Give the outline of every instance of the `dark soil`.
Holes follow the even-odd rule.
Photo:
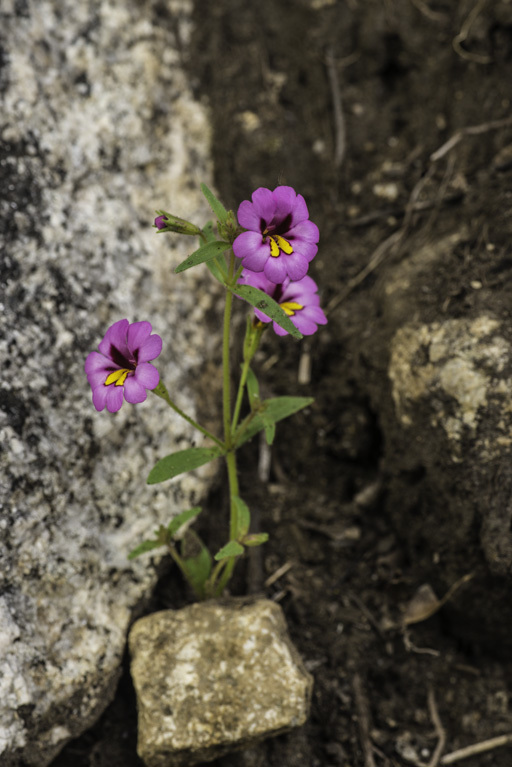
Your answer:
[[[512,731],[512,672],[507,644],[510,579],[492,580],[487,623],[485,593],[470,631],[463,627],[472,610],[470,583],[462,586],[436,615],[403,629],[404,611],[419,588],[428,582],[440,597],[469,570],[463,548],[452,547],[449,576],[442,569],[431,541],[438,538],[436,478],[420,464],[400,456],[393,433],[386,365],[387,351],[379,310],[379,283],[386,269],[441,232],[466,229],[465,246],[416,300],[427,322],[439,316],[471,316],[476,299],[468,284],[483,281],[486,300],[510,316],[507,277],[511,267],[512,203],[512,127],[499,122],[462,138],[453,151],[434,162],[430,156],[461,129],[509,119],[512,75],[512,2],[465,0],[277,0],[196,2],[196,31],[191,50],[184,51],[197,94],[211,106],[216,188],[227,206],[234,208],[257,187],[287,183],[303,194],[321,233],[320,251],[312,266],[330,321],[312,340],[298,343],[266,334],[256,365],[268,394],[314,395],[315,405],[279,426],[267,481],[257,483],[261,446],[256,439],[240,457],[242,493],[270,541],[241,569],[234,592],[260,592],[282,604],[293,639],[315,679],[312,714],[304,728],[214,763],[220,767],[375,767],[429,763],[439,738],[439,721],[447,737],[443,753]],[[136,710],[129,675],[125,672],[116,698],[94,729],[67,746],[52,767],[134,767],[141,764],[136,755]],[[174,571],[161,580],[151,609],[180,606],[187,597]],[[464,766],[510,767],[512,752],[504,747],[465,759]],[[400,250],[393,250],[363,279],[355,280],[379,246],[395,232],[401,232]],[[298,383],[298,367],[305,352],[312,358],[309,383]],[[285,564],[289,568],[268,587],[264,582]],[[204,505],[214,508],[223,494],[220,487]],[[500,604],[505,623],[498,632]]]

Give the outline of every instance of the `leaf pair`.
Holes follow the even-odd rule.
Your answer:
[[[184,524],[198,515],[201,511],[201,507],[194,507],[185,511],[178,515],[171,521],[167,527],[161,525],[155,532],[155,539],[147,540],[143,542],[129,553],[128,559],[133,559],[151,550],[164,546],[168,546]]]
[[[260,545],[268,540],[268,533],[249,534],[250,522],[250,512],[246,503],[239,496],[233,496],[232,501],[236,515],[236,540],[229,541],[214,557],[216,561],[220,561],[224,559],[239,556],[244,553],[244,546],[255,546]]]

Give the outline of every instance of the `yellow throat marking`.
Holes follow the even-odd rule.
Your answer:
[[[293,248],[289,241],[288,241],[279,235],[269,235],[270,247],[270,255],[273,257],[278,257],[281,251],[288,255],[293,253]]]
[[[123,385],[129,372],[131,372],[127,369],[119,369],[109,374],[106,380],[104,385],[107,386],[114,384],[117,386]]]
[[[294,316],[295,312],[305,308],[297,302],[289,301],[291,302],[284,302],[280,304],[281,307],[288,316]]]

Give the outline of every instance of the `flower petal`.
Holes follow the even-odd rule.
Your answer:
[[[160,378],[159,372],[153,365],[148,362],[143,362],[138,365],[132,378],[134,380],[139,384],[140,384],[147,389],[153,389],[158,385]]]
[[[99,351],[106,356],[112,359],[111,352],[111,346],[115,347],[124,357],[128,358],[129,352],[126,342],[126,338],[129,325],[129,321],[126,319],[122,319],[110,326],[103,339],[98,346]]]
[[[273,329],[276,334],[280,336],[284,336],[290,334],[275,322],[273,322]],[[292,321],[293,323],[293,318]]]
[[[291,228],[298,224],[298,223],[306,220],[309,218],[309,214],[307,206],[305,201],[302,195],[298,194],[292,210],[292,224]]]
[[[101,412],[105,408],[108,388],[101,384],[93,389],[92,396],[93,400],[93,404],[97,411]]]
[[[260,231],[260,217],[258,213],[255,209],[253,203],[245,199],[239,206],[237,213],[237,218],[240,226],[246,229],[254,231]]]
[[[130,324],[127,333],[127,346],[132,354],[141,347],[151,334],[152,326],[147,320]]]
[[[293,188],[289,186],[277,186],[273,193],[272,192],[276,207],[274,217],[274,221],[277,225],[286,218],[291,215],[296,203],[297,194]]]
[[[304,312],[298,312],[293,318],[294,324],[303,335],[311,335],[317,331],[317,324],[312,320],[307,318],[304,314]]]
[[[152,334],[139,350],[138,359],[138,363],[147,362],[156,359],[160,354],[162,350],[162,338],[157,334]]]
[[[308,305],[303,311],[304,315],[307,319],[319,324],[323,325],[327,324],[328,320],[320,306],[314,306]]]
[[[137,380],[134,376],[127,378],[124,385],[124,394],[126,401],[132,404],[141,403],[147,399],[147,394],[144,385]]]
[[[260,187],[253,192],[252,197],[254,207],[253,208],[254,212],[258,215],[259,219],[257,229],[261,232],[261,219],[267,224],[271,222],[276,210],[276,202],[273,193],[267,188]]]
[[[292,281],[297,281],[303,279],[306,275],[309,264],[307,259],[299,253],[294,252],[293,254],[285,257],[287,261],[285,261],[287,273]]]
[[[293,242],[295,240],[303,240],[307,242],[318,243],[319,239],[319,230],[316,224],[308,220],[303,220],[289,228],[288,237]]]
[[[104,387],[107,393],[106,396],[106,407],[109,413],[113,413],[119,411],[122,405],[123,401],[123,386],[117,386],[113,385],[113,386]]]
[[[318,247],[316,244],[307,242],[303,240],[294,240],[293,245],[294,253],[305,257],[308,262],[312,260],[318,251]]]
[[[262,251],[266,254],[267,258],[270,254],[270,246],[268,242],[264,242],[260,233],[249,231],[241,234],[233,241],[233,251],[236,257],[243,259],[246,258],[256,252]]]
[[[94,351],[87,356],[84,366],[85,372],[88,377],[93,374],[99,372],[105,372],[105,376],[114,368],[119,367],[108,358],[98,352]]]
[[[287,275],[287,269],[285,263],[285,258],[290,258],[288,257],[281,256],[276,258],[269,257],[263,269],[264,273],[268,280],[277,284],[282,283]]]

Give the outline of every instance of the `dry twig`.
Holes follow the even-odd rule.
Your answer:
[[[512,734],[508,734],[492,738],[457,750],[443,756],[440,762],[443,765],[449,765],[454,764],[458,761],[468,758],[472,756],[490,751],[500,747],[512,744]]]
[[[346,133],[339,82],[336,64],[332,48],[327,51],[326,59],[326,63],[331,91],[333,107],[335,134],[335,140],[334,163],[336,170],[340,167],[343,161],[346,145]]]
[[[431,759],[429,762],[427,767],[438,767],[439,762],[445,746],[446,740],[446,734],[440,719],[436,703],[433,688],[429,686],[427,698],[430,716],[434,725],[436,734],[438,738],[437,744]]]
[[[448,16],[443,13],[434,11],[422,0],[411,0],[411,3],[427,18],[433,21],[438,22],[444,22],[448,20]]]
[[[467,39],[472,25],[486,4],[487,0],[478,0],[464,22],[458,35],[453,39],[452,44],[454,50],[458,55],[467,60],[482,64],[487,64],[492,62],[492,58],[486,55],[471,53],[467,51],[462,47],[462,43]]]
[[[463,128],[455,133],[452,137],[433,153],[429,156],[432,162],[436,162],[443,157],[461,141],[465,136],[478,135],[505,127],[512,126],[512,117],[508,117],[502,119],[491,121],[477,125]]]
[[[352,682],[356,708],[360,740],[364,756],[364,767],[376,767],[373,755],[373,749],[370,737],[370,714],[368,702],[364,692],[361,678],[359,674],[355,672]]]

